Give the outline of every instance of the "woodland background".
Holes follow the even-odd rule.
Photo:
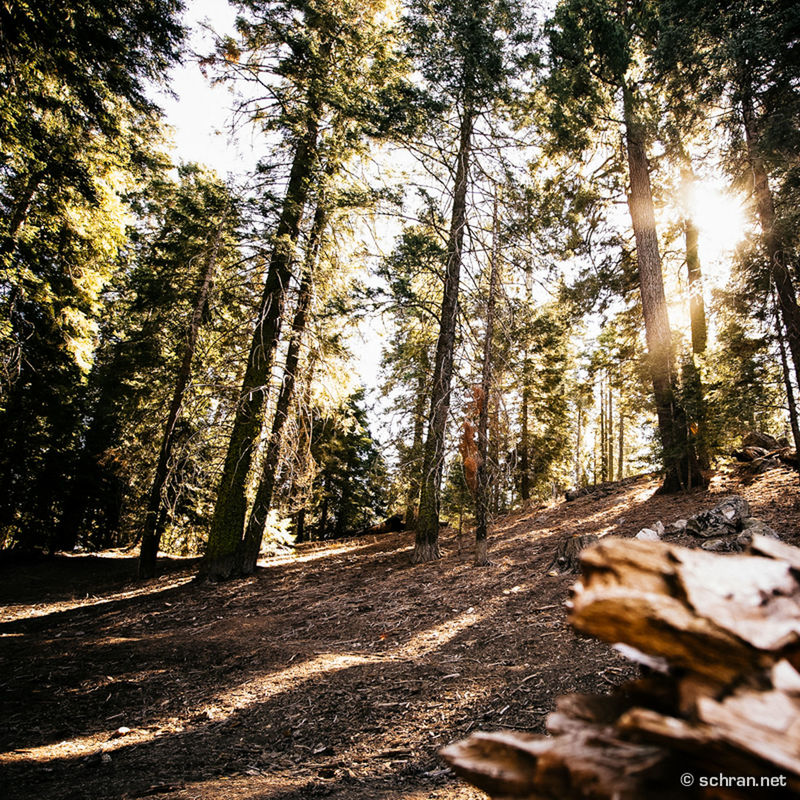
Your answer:
[[[788,0],[531,3],[524,0],[294,0],[237,3],[237,35],[217,35],[214,52],[188,53],[181,3],[168,0],[3,3],[0,16],[0,548],[14,551],[96,549],[141,545],[140,574],[153,575],[157,552],[204,556],[200,572],[216,578],[251,572],[260,554],[294,542],[357,533],[394,514],[417,531],[415,561],[437,558],[439,520],[475,519],[478,563],[486,560],[486,531],[492,517],[564,490],[660,469],[666,491],[703,485],[707,469],[752,429],[800,442],[794,399],[800,370],[800,312],[797,305],[800,84],[800,9]],[[251,175],[228,182],[203,165],[172,162],[169,131],[152,97],[173,63],[195,59],[210,80],[231,86],[234,125],[256,129],[264,149]],[[381,397],[369,402],[353,368],[356,327],[381,351]]]

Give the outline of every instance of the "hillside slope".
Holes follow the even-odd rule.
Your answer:
[[[575,691],[603,692],[633,673],[631,666],[605,645],[577,635],[566,625],[564,606],[573,577],[546,574],[558,543],[575,533],[630,535],[659,519],[666,523],[714,505],[719,496],[737,491],[749,499],[753,512],[795,544],[800,544],[800,503],[797,474],[780,468],[744,484],[733,475],[717,474],[709,490],[668,497],[655,496],[656,481],[645,476],[614,486],[610,492],[498,519],[491,532],[492,567],[473,568],[467,541],[461,553],[451,532],[444,536],[445,557],[434,564],[411,566],[412,532],[300,547],[293,556],[271,560],[252,578],[216,585],[192,584],[194,561],[164,560],[165,577],[140,585],[132,582],[133,560],[119,555],[61,557],[47,563],[2,568],[0,623],[2,682],[6,700],[0,735],[1,795],[7,798],[225,798],[295,800],[327,796],[356,800],[465,800],[484,796],[453,778],[437,758],[436,749],[474,729],[514,728],[540,732],[557,695]]]

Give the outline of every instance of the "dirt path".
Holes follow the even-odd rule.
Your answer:
[[[44,800],[157,797],[292,800],[330,796],[352,800],[465,800],[484,796],[454,779],[437,758],[436,749],[471,730],[504,727],[541,731],[558,695],[575,691],[603,692],[632,674],[631,667],[605,645],[574,634],[566,624],[563,606],[572,578],[545,574],[558,542],[575,532],[630,535],[659,519],[668,523],[714,504],[718,495],[739,491],[747,496],[757,514],[796,544],[800,543],[800,504],[795,473],[777,469],[743,486],[734,478],[717,476],[710,491],[665,498],[652,496],[658,484],[646,477],[625,483],[608,495],[532,510],[498,521],[492,532],[493,567],[476,569],[451,536],[444,539],[446,557],[432,565],[410,566],[411,533],[303,547],[290,557],[270,560],[253,578],[216,585],[193,584],[193,561],[163,560],[163,577],[140,585],[132,581],[133,559],[116,554],[64,558],[0,571],[0,681],[4,699],[0,735],[0,797]]]

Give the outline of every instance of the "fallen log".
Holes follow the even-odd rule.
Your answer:
[[[441,751],[456,772],[495,798],[630,800],[667,797],[706,798],[798,797],[800,787],[800,549],[756,533],[748,554],[718,555],[659,542],[606,538],[581,553],[582,578],[573,588],[569,618],[576,629],[612,643],[623,643],[646,664],[666,665],[666,674],[649,673],[607,697],[573,695],[561,698],[546,723],[550,736],[530,736],[512,732],[478,733]]]

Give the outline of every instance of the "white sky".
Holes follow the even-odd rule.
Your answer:
[[[215,169],[221,177],[245,175],[257,159],[250,130],[240,130],[232,137],[229,126],[233,101],[230,91],[224,86],[214,86],[203,76],[195,58],[187,57],[184,64],[170,71],[169,86],[176,96],[159,95],[158,100],[165,112],[168,123],[174,130],[177,160],[194,161]],[[204,26],[209,26],[219,33],[233,33],[236,11],[226,0],[188,0],[184,20],[190,28],[189,51],[200,55],[209,54],[213,49],[212,38]]]

